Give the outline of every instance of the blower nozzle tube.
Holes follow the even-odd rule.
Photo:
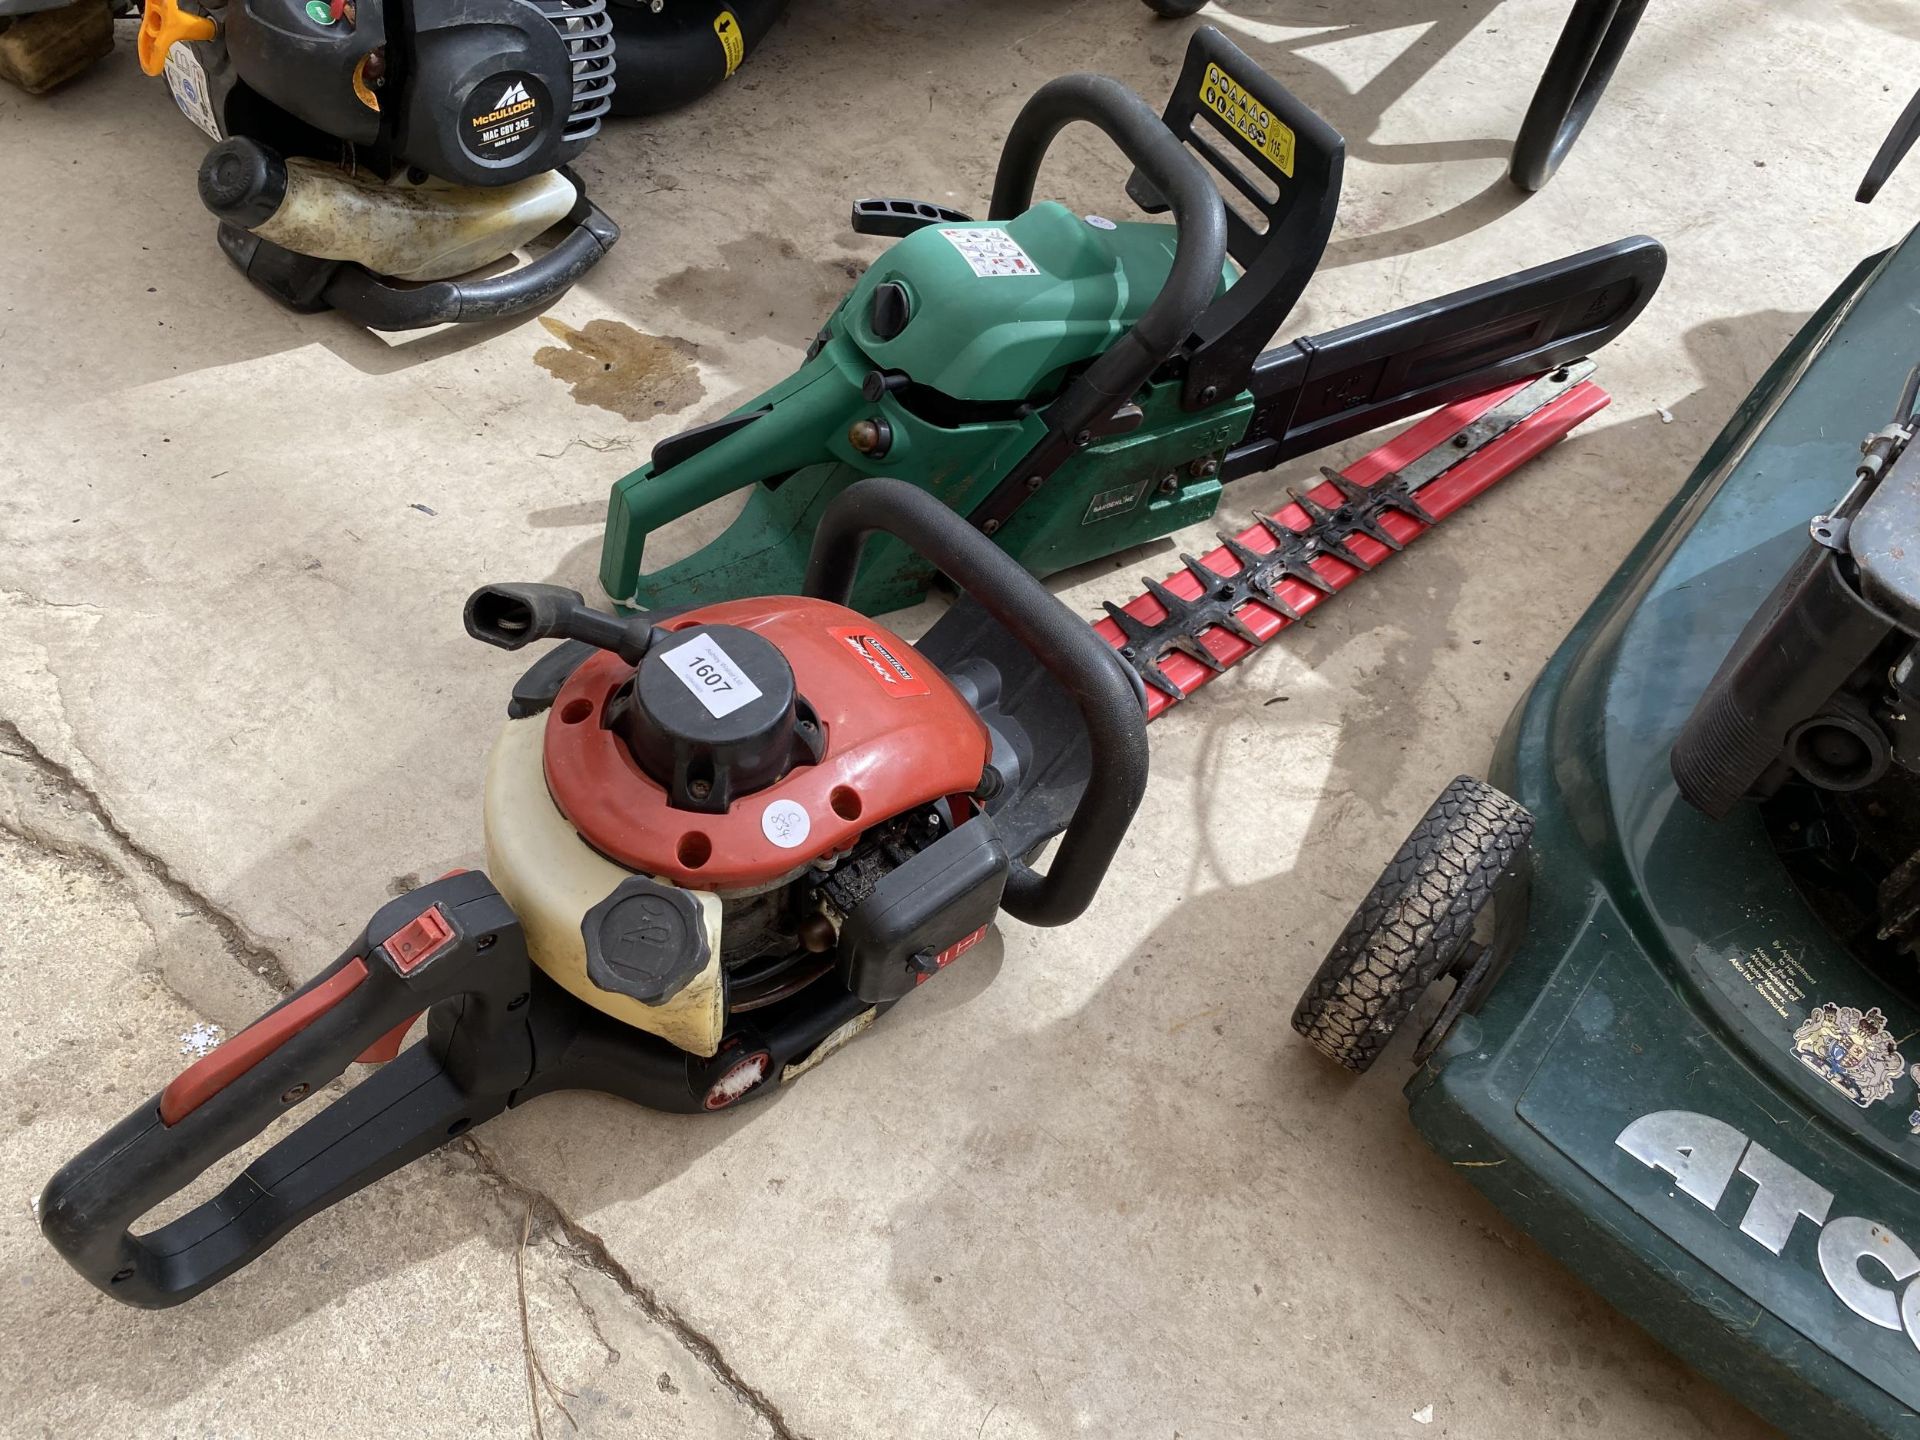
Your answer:
[[[549,639],[576,640],[617,654],[627,663],[637,665],[652,645],[652,625],[643,617],[624,619],[590,608],[578,591],[554,585],[526,583],[485,585],[471,593],[464,610],[465,629],[476,639],[506,650],[517,650],[533,642]]]

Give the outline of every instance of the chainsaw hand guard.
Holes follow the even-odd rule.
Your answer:
[[[1265,72],[1215,28],[1196,30],[1162,119],[1165,129],[1194,150],[1264,223],[1258,230],[1237,210],[1224,210],[1229,252],[1244,271],[1242,279],[1205,309],[1191,327],[1182,404],[1189,409],[1202,408],[1242,388],[1253,362],[1292,311],[1324,255],[1338,209],[1344,169],[1344,140],[1332,126]],[[1161,213],[1169,206],[1156,176],[1143,167],[1128,180],[1128,195],[1148,213]],[[1240,157],[1238,165],[1219,149],[1223,143]],[[1247,176],[1250,169],[1273,193]]]
[[[146,1309],[184,1302],[255,1258],[302,1221],[502,1110],[533,1068],[525,1020],[530,968],[517,919],[483,874],[462,871],[387,904],[339,959],[291,996],[186,1070],[63,1167],[43,1191],[39,1208],[42,1233],[87,1280],[116,1300]],[[389,1057],[415,1017],[431,1009],[429,1034],[268,1150],[212,1199],[144,1235],[132,1233],[133,1223],[344,1071],[357,1058]]]

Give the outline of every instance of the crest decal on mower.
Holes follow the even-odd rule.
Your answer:
[[[1887,1028],[1886,1016],[1876,1007],[1863,1011],[1829,1002],[1815,1008],[1794,1033],[1793,1052],[1802,1063],[1862,1108],[1889,1097],[1906,1064]]]

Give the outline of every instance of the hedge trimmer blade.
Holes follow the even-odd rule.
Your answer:
[[[1188,695],[1561,438],[1608,403],[1607,394],[1588,380],[1593,363],[1583,360],[1546,375],[1445,407],[1341,472],[1323,466],[1321,485],[1292,493],[1291,503],[1231,536],[1203,557],[1181,554],[1183,569],[1162,581],[1144,579],[1145,593],[1123,606],[1108,602],[1096,629],[1146,681],[1149,719]]]

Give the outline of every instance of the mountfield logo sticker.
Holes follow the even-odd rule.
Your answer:
[[[1796,1228],[1804,1222],[1816,1229],[1815,1253],[1820,1273],[1838,1302],[1860,1319],[1882,1329],[1903,1333],[1920,1349],[1920,1254],[1889,1226],[1855,1215],[1831,1216],[1835,1194],[1726,1122],[1693,1111],[1669,1110],[1644,1115],[1627,1126],[1616,1138],[1616,1146],[1641,1164],[1670,1176],[1677,1189],[1705,1208],[1718,1212],[1736,1173],[1750,1182],[1754,1190],[1738,1220],[1739,1233],[1777,1259],[1781,1257]]]
[[[830,633],[854,652],[889,693],[897,698],[926,695],[929,690],[924,680],[918,677],[904,655],[904,643],[889,637],[883,638],[872,631],[854,627],[831,628]]]

